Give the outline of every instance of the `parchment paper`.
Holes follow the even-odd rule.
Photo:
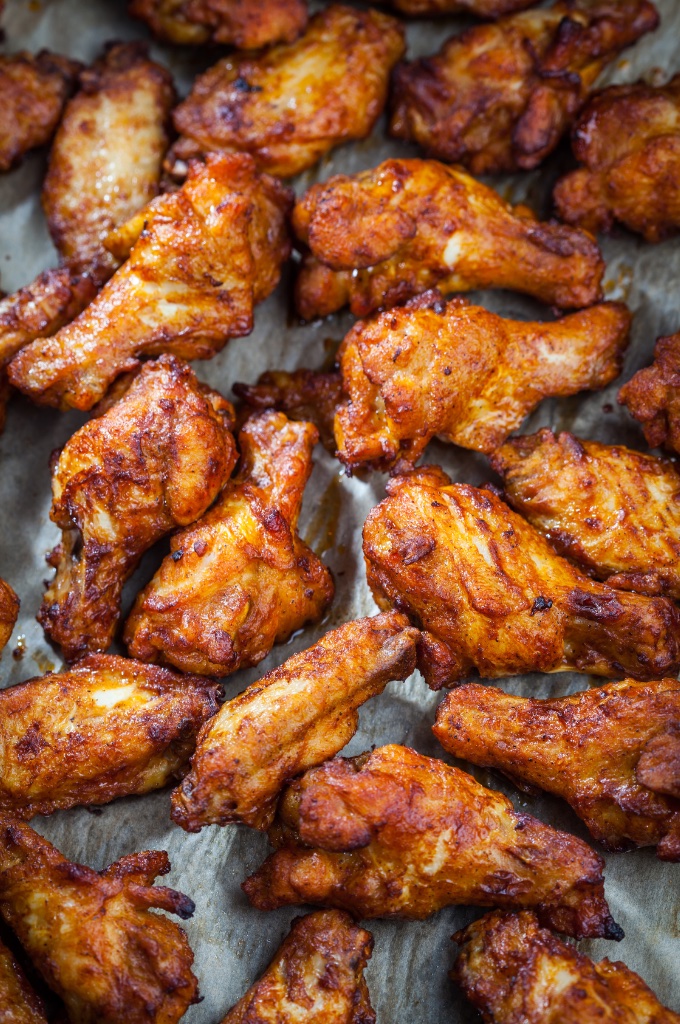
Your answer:
[[[186,1024],[216,1024],[268,964],[299,907],[264,915],[249,906],[239,885],[267,853],[267,838],[241,827],[209,828],[192,837],[170,823],[168,792],[109,804],[98,816],[81,808],[32,822],[71,859],[99,868],[127,853],[148,848],[168,849],[174,867],[168,882],[196,900],[196,915],[187,925],[204,1002],[188,1010]],[[47,644],[35,618],[49,571],[43,558],[59,538],[49,519],[50,496],[49,453],[64,443],[85,417],[38,409],[15,397],[0,445],[0,572],[22,597],[21,617],[0,664],[0,685],[6,686],[62,666],[58,654]],[[617,387],[651,359],[655,338],[680,328],[676,291],[680,272],[680,240],[652,246],[622,232],[602,241],[607,262],[607,297],[625,299],[637,315],[623,377],[605,392],[545,402],[523,427],[525,433],[546,425],[603,441],[645,448],[639,427],[615,404]],[[225,682],[229,697],[337,624],[376,611],[365,581],[360,534],[366,514],[384,495],[384,477],[376,474],[365,480],[343,478],[339,465],[319,448],[305,501],[302,532],[334,571],[338,593],[327,619],[274,650],[257,669],[236,673]],[[376,947],[367,974],[374,1007],[382,1024],[478,1020],[448,977],[454,951],[449,936],[479,913],[475,908],[449,908],[422,923],[371,921]],[[606,891],[614,916],[627,932],[623,942],[585,941],[580,948],[596,958],[621,959],[643,976],[668,1006],[680,1011],[680,865],[662,865],[650,850],[607,856]],[[302,327],[290,316],[290,275],[288,271],[276,293],[258,309],[252,336],[231,342],[212,362],[194,364],[201,377],[228,395],[235,380],[252,381],[265,369],[326,366],[352,320],[348,313]],[[125,0],[9,0],[3,20],[5,51],[46,47],[88,61],[96,58],[104,41],[148,37],[144,27],[125,16]],[[0,287],[12,291],[57,261],[38,202],[46,155],[38,153],[0,180]],[[405,683],[394,683],[362,710],[360,730],[345,752],[352,754],[385,742],[406,743],[426,754],[448,759],[429,732],[440,696],[431,693],[417,673]],[[663,18],[660,29],[627,52],[603,78],[603,84],[680,70],[680,5],[677,0],[655,0]],[[381,121],[370,141],[337,150],[296,184],[299,192],[314,180],[375,165],[390,155],[415,155],[415,150],[388,140]],[[548,797],[527,798],[490,771],[472,770],[481,781],[508,794],[517,807],[588,840],[587,831],[564,803]],[[494,182],[507,198],[524,199],[545,215],[550,186],[570,155],[567,145],[540,171]],[[493,477],[484,458],[434,442],[425,455],[456,478],[477,484]],[[592,682],[585,675],[520,676],[499,683],[505,690],[524,695],[552,696],[583,689]],[[450,33],[469,23],[459,18],[408,25],[409,55],[435,52]],[[186,95],[193,73],[217,59],[221,51],[195,57],[182,50],[153,46],[152,54],[173,69],[180,92]],[[477,296],[489,307],[508,316],[550,318],[548,310],[511,293],[491,292]],[[144,559],[127,592],[127,605],[153,572],[166,548],[160,545]],[[18,645],[25,653],[17,661],[11,653]]]

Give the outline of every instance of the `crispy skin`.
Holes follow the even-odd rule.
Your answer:
[[[611,962],[606,958],[596,965],[587,957],[539,925],[536,915],[529,911],[511,914],[494,910],[452,937],[462,947],[451,975],[489,1024],[680,1024],[680,1015],[664,1008],[643,980],[621,962]]]
[[[392,159],[354,176],[338,175],[311,187],[295,205],[292,224],[299,240],[310,248],[296,283],[297,308],[304,319],[328,315],[348,303],[355,316],[365,316],[378,308],[387,308],[435,286],[446,292],[489,287],[515,289],[562,308],[580,308],[601,299],[602,258],[593,238],[580,230],[538,221],[526,207],[511,207],[494,191],[462,171],[434,161]]]
[[[386,102],[390,70],[405,51],[403,29],[397,20],[382,13],[333,4],[314,16],[302,38],[291,45],[282,45],[258,57],[238,56],[224,58],[197,80],[189,97],[176,109],[173,118],[179,137],[166,162],[171,173],[181,177],[188,159],[215,151],[252,153],[260,169],[288,178],[314,165],[326,153],[343,142],[368,137]]]
[[[535,908],[543,922],[576,937],[595,936],[621,938],[623,934],[611,917],[603,894],[602,859],[581,841],[514,810],[505,795],[486,789],[464,772],[402,746],[390,745],[352,759],[338,758],[312,770],[290,785],[279,806],[280,821],[269,834],[277,849],[243,886],[252,904],[263,910],[298,902],[319,904],[348,910],[360,917],[394,916],[421,919],[451,904]]]
[[[619,391],[618,399],[642,425],[646,440],[651,447],[663,446],[680,455],[680,332],[673,335],[657,339],[653,364],[637,372]]]
[[[223,706],[218,715],[201,730],[189,773],[172,795],[172,819],[188,832],[197,832],[206,824],[240,822],[265,830],[273,823],[278,796],[285,783],[303,771],[320,764],[337,753],[350,741],[358,726],[358,707],[383,691],[389,681],[406,679],[415,669],[418,631],[409,627],[408,619],[399,613],[393,612],[351,622],[331,631],[310,648],[294,655]]]
[[[380,607],[397,607],[424,631],[419,653],[419,665],[430,687],[455,686],[474,671],[486,679],[531,672],[581,671],[597,675],[654,679],[680,668],[680,612],[668,598],[646,596],[615,590],[582,574],[552,549],[546,540],[492,492],[452,482],[438,467],[429,467],[389,481],[387,498],[369,513],[364,529],[364,550],[369,584]]]
[[[232,391],[254,410],[279,409],[291,420],[313,422],[319,431],[321,443],[334,455],[336,448],[333,425],[337,407],[342,396],[342,383],[340,375],[336,372],[325,373],[301,369],[293,372],[281,371],[267,371],[261,375],[255,385],[237,383],[233,385]]]
[[[183,930],[165,917],[149,911],[157,908],[188,918],[194,911],[193,901],[170,888],[153,886],[154,878],[170,869],[169,857],[162,850],[130,854],[98,873],[88,867],[72,863],[30,827],[5,814],[0,814],[0,912],[48,984],[63,1000],[73,1024],[121,1024],[174,1024],[197,998],[197,981],[190,969],[194,958]]]
[[[5,647],[9,640],[18,616],[20,605],[19,599],[12,589],[4,580],[0,579],[0,652]]]
[[[445,750],[474,764],[500,769],[521,786],[535,786],[566,799],[596,838],[609,850],[624,850],[634,846],[658,846],[657,853],[664,860],[680,861],[680,682],[671,678],[647,683],[628,680],[550,700],[524,699],[478,684],[467,684],[450,693],[439,707],[433,731]]]
[[[22,969],[8,948],[0,941],[0,1024],[47,1024],[47,1018],[41,1001],[29,984]]]
[[[568,433],[555,434],[546,428],[534,435],[511,438],[491,458],[494,469],[504,478],[505,499],[548,539],[559,553],[571,558],[609,586],[651,594],[663,594],[680,600],[680,474],[674,463],[619,446],[606,445],[580,439]]]
[[[559,218],[593,231],[610,230],[616,220],[642,235],[648,243],[657,242],[680,231],[680,73],[666,85],[656,88],[643,82],[606,89],[594,96],[575,125],[572,136],[574,154],[583,167],[564,176],[555,186],[554,199]]]
[[[123,398],[101,417],[89,420],[67,443],[54,466],[51,518],[62,530],[62,541],[48,559],[57,572],[43,599],[38,619],[51,639],[60,646],[70,662],[88,652],[106,650],[113,639],[119,617],[122,589],[144,552],[169,531],[195,522],[212,505],[237,461],[235,442],[228,428],[234,416],[230,405],[214,392],[208,392],[200,385],[189,365],[168,354],[146,364]]]
[[[534,168],[552,152],[583,106],[599,74],[623,50],[659,24],[659,15],[650,0],[560,0],[549,8],[537,8],[476,27],[448,39],[437,54],[400,65],[395,69],[390,130],[393,137],[418,142],[430,156],[464,165],[475,174],[501,173]]]
[[[281,42],[291,43],[305,28],[307,21],[307,0],[249,0],[245,3],[236,3],[232,0],[130,0],[129,13],[147,23],[157,37],[165,41],[177,44],[203,44],[209,42],[231,45],[239,49],[255,49]]]
[[[229,338],[246,335],[252,330],[254,305],[265,298],[278,283],[281,262],[287,258],[290,248],[285,221],[293,197],[277,180],[257,173],[251,156],[236,154],[209,157],[204,165],[195,162],[181,191],[157,197],[116,234],[114,248],[120,257],[130,248],[130,256],[81,316],[49,339],[32,343],[20,352],[9,369],[11,383],[40,404],[87,410],[100,400],[116,377],[134,368],[139,358],[169,352],[186,359],[209,358],[222,348]]]
[[[9,170],[30,150],[48,143],[57,127],[66,100],[72,90],[81,66],[79,62],[42,50],[35,57],[25,51],[9,56],[0,54],[0,173]]]
[[[307,481],[312,469],[311,453],[319,435],[310,423],[291,423],[282,413],[266,412],[250,417],[238,435],[241,460],[238,476],[230,480],[215,505],[194,525],[172,536],[171,551],[152,580],[138,596],[125,628],[124,639],[131,655],[144,661],[161,661],[185,670],[218,677],[258,663],[279,643],[310,621],[317,621],[334,596],[334,585],[329,571],[297,534],[297,522]]]

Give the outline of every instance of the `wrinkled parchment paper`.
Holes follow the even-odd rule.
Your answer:
[[[32,822],[71,859],[99,868],[132,851],[151,848],[168,849],[173,865],[167,882],[195,899],[197,913],[187,925],[204,1002],[188,1010],[186,1024],[216,1024],[268,964],[299,908],[264,914],[250,907],[239,885],[268,852],[266,838],[244,827],[208,828],[191,837],[170,823],[168,792],[117,801],[96,815],[79,808]],[[21,595],[22,614],[0,665],[0,685],[6,686],[62,666],[58,655],[46,642],[35,620],[48,570],[43,557],[59,538],[49,519],[50,489],[48,458],[85,419],[80,415],[41,410],[15,397],[0,445],[0,573]],[[607,297],[625,299],[637,315],[623,377],[605,392],[545,402],[524,426],[525,433],[546,425],[603,441],[645,448],[638,426],[615,404],[617,387],[650,359],[656,337],[680,329],[680,239],[653,246],[622,232],[602,242],[607,262]],[[338,594],[326,619],[278,648],[257,668],[237,673],[225,682],[229,697],[334,626],[376,610],[365,581],[360,533],[367,512],[384,496],[384,476],[346,479],[337,464],[318,447],[314,473],[307,490],[301,532],[334,571]],[[449,936],[479,913],[473,909],[451,907],[424,922],[370,922],[376,946],[367,974],[372,1001],[382,1024],[471,1021],[477,1018],[447,975],[455,952]],[[580,949],[596,958],[621,959],[643,976],[668,1006],[680,1011],[680,865],[662,865],[649,850],[607,856],[606,891],[614,916],[627,932],[623,942],[585,941]],[[200,377],[228,395],[234,381],[253,381],[266,368],[326,367],[352,321],[348,313],[308,326],[297,325],[290,312],[290,269],[275,294],[258,309],[252,336],[231,342],[213,361],[195,364]],[[147,37],[144,27],[126,17],[124,0],[8,0],[3,21],[5,51],[46,47],[90,62],[106,41]],[[9,293],[56,261],[38,199],[46,162],[44,153],[30,156],[19,169],[0,179],[0,286]],[[438,700],[417,673],[405,683],[394,683],[362,709],[360,730],[345,752],[354,755],[373,744],[405,743],[425,754],[447,758],[429,732]],[[663,18],[660,29],[623,55],[603,78],[603,83],[633,81],[643,75],[658,80],[680,70],[680,3],[676,0],[655,0]],[[337,150],[296,184],[299,191],[318,178],[373,166],[390,155],[413,155],[415,150],[388,140],[381,121],[370,140]],[[498,775],[474,769],[479,780],[508,794],[517,807],[587,840],[586,829],[564,803],[549,797],[524,797]],[[566,146],[539,171],[494,182],[503,194],[546,213],[550,186],[569,155]],[[472,453],[433,442],[426,455],[457,479],[479,484],[492,477],[485,459]],[[499,683],[505,690],[524,695],[555,696],[588,687],[589,677],[566,674],[512,678]],[[218,57],[219,51],[199,55],[153,45],[152,54],[172,69],[181,93],[186,94],[193,75]],[[467,24],[462,18],[409,24],[409,56],[434,52],[448,35]],[[545,308],[514,294],[495,292],[480,297],[486,306],[511,317],[550,317]],[[165,550],[162,544],[147,555],[127,591],[127,608],[136,590],[149,579]]]

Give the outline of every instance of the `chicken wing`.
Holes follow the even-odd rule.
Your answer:
[[[65,103],[74,86],[81,63],[43,50],[34,56],[24,51],[11,55],[0,55],[0,173],[9,170],[30,150],[48,143],[57,127]]]
[[[489,1024],[680,1024],[680,1015],[664,1008],[642,979],[622,963],[605,959],[597,964],[541,926],[535,914],[528,910],[515,914],[493,911],[454,935],[454,940],[462,947],[451,975]]]
[[[0,579],[0,652],[5,647],[9,640],[18,616],[20,604],[19,599],[12,589],[4,580]]]
[[[536,8],[504,18],[496,23],[477,26],[448,39],[437,54],[399,65],[395,70],[390,129],[392,137],[418,142],[430,156],[462,164],[475,174],[505,173],[537,167],[555,148],[582,107],[602,70],[624,49],[658,26],[659,16],[651,0],[560,0],[548,8]]]
[[[264,412],[249,419],[238,435],[241,460],[239,475],[228,483],[214,507],[196,524],[172,536],[171,551],[154,577],[138,597],[125,627],[124,638],[131,655],[144,661],[161,661],[187,671],[219,676],[259,663],[276,643],[285,642],[294,631],[320,618],[335,593],[330,572],[296,532],[306,482],[312,470],[311,454],[319,434],[310,423],[291,423],[282,413]]]
[[[643,82],[606,89],[594,96],[575,125],[572,136],[574,155],[584,166],[566,175],[557,183],[554,193],[555,205],[560,219],[594,231],[609,230],[616,221],[641,234],[648,243],[657,242],[680,231],[680,73],[666,85],[656,88]]]
[[[222,1024],[256,1024],[264,1021],[280,1024],[374,1024],[376,1017],[371,1005],[367,984],[363,973],[372,951],[373,941],[371,933],[358,927],[348,914],[337,911],[318,911],[293,920],[289,933],[265,973],[224,1017]]]
[[[517,10],[530,6],[533,0],[377,0],[377,2],[386,3],[400,13],[408,16],[419,17],[431,17],[448,14],[469,13],[485,19],[493,19]]]
[[[281,371],[267,371],[261,375],[255,385],[236,383],[232,387],[233,393],[255,410],[277,409],[285,413],[290,420],[312,422],[319,431],[321,441],[331,454],[335,454],[334,418],[342,396],[342,379],[338,372],[326,373],[302,369],[293,372]]]
[[[302,38],[291,45],[283,45],[256,57],[240,56],[225,57],[196,81],[189,97],[175,110],[173,121],[180,138],[173,146],[166,163],[171,174],[182,178],[188,159],[214,151],[251,153],[261,169],[287,178],[313,166],[322,156],[340,143],[368,137],[386,102],[390,70],[405,51],[403,28],[394,18],[375,11],[361,11],[349,6],[334,4],[315,14]]]
[[[354,316],[365,316],[377,309],[392,306],[435,286],[446,292],[490,287],[515,289],[562,308],[580,308],[600,300],[604,264],[594,239],[582,231],[553,223],[540,223],[525,206],[511,207],[497,193],[462,171],[433,161],[390,159],[374,169],[351,176],[337,175],[310,188],[296,204],[292,224],[298,239],[312,251],[304,260],[296,284],[297,311],[305,319],[328,315],[348,303]]]
[[[243,336],[252,330],[254,304],[264,299],[278,283],[281,262],[287,258],[290,248],[285,222],[293,195],[273,178],[257,174],[251,156],[238,154],[209,156],[204,164],[194,163],[180,192],[159,196],[116,233],[112,246],[119,257],[130,248],[130,256],[89,306],[76,320],[49,339],[33,342],[17,354],[9,370],[11,383],[39,403],[63,408],[91,409],[118,375],[136,367],[139,357],[169,352],[187,359],[210,358],[232,337]]]
[[[147,23],[157,37],[173,44],[203,44],[210,42],[231,45],[240,49],[257,49],[279,42],[291,43],[305,28],[307,21],[307,0],[249,0],[245,3],[236,3],[232,0],[130,0],[129,13]]]
[[[41,1001],[31,987],[22,969],[9,949],[0,940],[0,1024],[47,1024],[47,1018]]]
[[[361,917],[394,916],[421,919],[451,904],[535,908],[543,922],[576,937],[593,936],[621,938],[623,933],[610,916],[603,892],[602,859],[580,840],[515,811],[505,795],[486,789],[464,772],[402,746],[390,745],[352,759],[338,758],[312,770],[290,785],[280,803],[280,820],[269,835],[277,849],[242,886],[252,903],[261,910],[299,902],[338,907]]]
[[[594,675],[655,679],[680,669],[680,612],[668,598],[646,596],[615,590],[582,574],[553,550],[545,539],[492,492],[452,482],[438,467],[429,467],[390,481],[387,496],[368,516],[363,530],[368,582],[380,607],[403,610],[424,632],[420,643],[419,665],[430,687],[455,686],[474,671],[486,679],[530,672],[582,671]]]
[[[197,981],[190,969],[194,958],[182,928],[151,910],[160,909],[188,918],[193,914],[194,902],[170,888],[152,886],[156,875],[168,873],[170,865],[166,852],[154,851],[130,854],[98,873],[88,867],[72,863],[30,827],[5,814],[0,814],[0,912],[49,986],[63,1000],[73,1024],[122,1024],[175,1024],[191,1004],[197,1001]]]
[[[448,695],[438,709],[433,732],[446,751],[475,764],[500,769],[520,785],[535,786],[566,799],[596,838],[609,850],[623,850],[635,846],[658,846],[657,853],[664,860],[680,861],[680,682],[671,678],[647,683],[628,680],[550,700],[524,699],[478,684],[466,684]]]
[[[680,598],[680,473],[674,463],[619,446],[606,445],[545,429],[533,435],[512,438],[491,456],[493,468],[504,478],[505,499],[551,542],[554,548],[615,588]]]
[[[142,554],[170,530],[193,523],[209,508],[231,473],[237,459],[234,440],[229,430],[234,415],[229,403],[200,384],[188,364],[168,355],[146,364],[123,398],[101,417],[89,420],[68,442],[58,457],[53,475],[53,500],[50,518],[62,529],[62,541],[48,559],[57,572],[44,597],[38,618],[50,638],[60,646],[69,662],[88,652],[106,650],[112,642],[118,622],[123,585],[139,563]]]
[[[656,343],[653,364],[637,372],[619,391],[618,399],[641,424],[649,447],[664,447],[680,455],[680,332],[670,336],[661,338]]]
[[[206,824],[238,822],[266,830],[273,822],[278,796],[285,783],[303,771],[320,764],[343,749],[357,730],[359,706],[383,691],[389,681],[406,679],[415,669],[417,630],[409,628],[408,619],[396,611],[351,622],[329,632],[312,647],[293,656],[223,706],[218,715],[202,729],[188,775],[172,795],[172,819],[188,832],[197,832]]]

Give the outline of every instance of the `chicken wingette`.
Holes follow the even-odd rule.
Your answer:
[[[130,13],[144,21],[161,40],[175,44],[201,45],[209,42],[230,45],[240,49],[257,49],[279,42],[292,42],[304,30],[307,20],[307,0],[248,0],[244,3],[236,3],[232,0],[131,0],[128,8]]]
[[[13,590],[4,580],[0,579],[0,653],[9,641],[15,624],[18,617],[20,605],[19,599]]]
[[[654,359],[651,365],[640,370],[620,389],[618,399],[641,424],[649,447],[665,447],[676,454],[680,454],[680,331],[676,334],[658,339],[655,346]]]

